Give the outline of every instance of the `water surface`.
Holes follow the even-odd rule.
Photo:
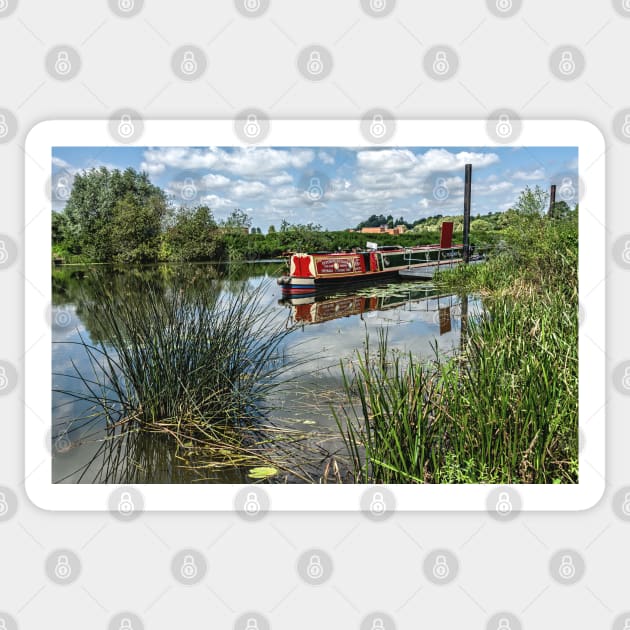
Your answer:
[[[161,291],[192,291],[207,288],[218,289],[221,295],[236,293],[244,286],[259,287],[265,308],[295,330],[285,339],[286,351],[299,361],[290,370],[290,382],[282,386],[268,403],[269,420],[281,427],[298,428],[313,435],[289,455],[295,458],[304,457],[305,474],[317,481],[318,467],[327,454],[334,453],[342,457],[341,446],[331,407],[338,407],[344,400],[340,364],[351,366],[368,339],[375,347],[380,331],[386,330],[390,349],[432,360],[437,352],[443,355],[457,352],[462,342],[462,319],[481,310],[480,300],[476,296],[440,295],[430,283],[396,281],[309,298],[284,299],[275,279],[283,272],[283,263],[269,262],[224,266],[205,264],[168,264],[117,269],[106,267],[66,267],[53,269],[53,425],[52,429],[53,477],[54,482],[179,483],[201,481],[247,483],[246,470],[223,470],[210,478],[178,467],[168,444],[152,433],[137,439],[130,454],[128,445],[103,450],[105,423],[86,402],[76,398],[86,386],[76,375],[90,375],[94,369],[80,341],[107,345],[109,332],[92,319],[85,303],[101,300],[93,280],[95,273],[112,275],[112,291],[129,301],[150,286]]]

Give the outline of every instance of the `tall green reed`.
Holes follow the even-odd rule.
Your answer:
[[[78,343],[90,363],[89,373],[75,365],[71,377],[77,385],[59,391],[88,406],[84,418],[74,422],[103,422],[108,429],[108,441],[117,436],[129,437],[134,431],[157,432],[170,436],[182,450],[205,448],[212,453],[217,466],[255,462],[254,446],[262,441],[256,433],[256,423],[264,413],[265,401],[290,363],[284,351],[284,340],[291,331],[263,302],[263,288],[253,289],[244,286],[238,291],[226,294],[221,292],[221,283],[183,283],[176,289],[155,283],[145,283],[140,291],[122,290],[114,274],[96,272],[90,279],[90,293],[81,300],[82,315],[98,333],[98,341],[93,341],[85,334]],[[118,445],[108,461],[119,461],[122,446]]]
[[[437,286],[463,292],[482,291],[485,312],[462,322],[468,329],[462,355],[450,359],[438,356],[433,364],[387,352],[386,335],[380,338],[376,354],[368,345],[352,368],[343,370],[347,403],[335,414],[350,458],[355,480],[367,483],[577,483],[578,421],[578,362],[577,217],[575,213],[563,222],[541,216],[519,218],[506,244],[482,265],[464,266],[440,275],[436,280]]]

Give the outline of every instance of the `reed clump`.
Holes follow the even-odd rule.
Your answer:
[[[177,289],[145,282],[139,291],[121,290],[116,274],[95,272],[89,281],[91,294],[81,300],[82,314],[96,333],[96,341],[84,334],[78,343],[85,352],[90,369],[73,364],[73,374],[62,374],[77,381],[76,386],[58,392],[81,401],[85,417],[72,420],[74,425],[95,422],[105,424],[108,442],[121,435],[126,441],[138,432],[163,434],[176,445],[175,451],[184,464],[194,455],[196,460],[203,459],[204,467],[249,466],[265,464],[264,445],[274,438],[260,435],[260,421],[265,412],[265,401],[291,363],[284,351],[284,340],[291,331],[263,302],[263,289],[241,288],[231,293],[222,291],[221,282],[183,284]]]

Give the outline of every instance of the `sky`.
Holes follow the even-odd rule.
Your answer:
[[[162,188],[175,206],[209,205],[217,220],[225,219],[236,207],[251,215],[252,225],[266,232],[271,224],[278,228],[283,220],[293,223],[316,223],[329,230],[350,229],[373,214],[400,217],[409,222],[438,214],[447,215],[463,214],[464,164],[472,163],[472,215],[503,211],[511,207],[525,187],[539,185],[547,190],[553,182],[560,188],[567,180],[577,187],[578,151],[575,147],[381,147],[375,148],[321,147],[54,147],[52,153],[53,211],[63,210],[76,173],[100,166],[124,170],[129,167],[146,172],[154,184]]]

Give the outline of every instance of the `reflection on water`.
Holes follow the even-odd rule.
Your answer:
[[[390,348],[431,360],[437,348],[442,355],[457,352],[464,339],[466,316],[480,312],[481,302],[476,296],[440,295],[431,284],[420,282],[395,282],[312,297],[283,298],[274,280],[284,269],[281,263],[220,266],[207,264],[161,265],[123,269],[78,267],[53,270],[53,480],[57,482],[144,483],[180,483],[203,482],[247,483],[247,469],[237,466],[216,469],[202,465],[206,452],[191,461],[189,448],[184,456],[173,440],[162,434],[133,431],[107,425],[89,399],[77,397],[77,389],[86,386],[76,375],[90,376],[95,368],[80,342],[107,344],[113,335],[106,318],[98,317],[99,305],[105,301],[97,274],[108,276],[107,289],[118,299],[145,304],[136,297],[146,291],[177,292],[189,297],[200,291],[219,296],[239,293],[243,286],[260,287],[264,306],[294,330],[284,339],[285,350],[300,359],[291,369],[291,378],[269,400],[268,420],[278,434],[299,430],[302,438],[281,447],[272,439],[273,449],[286,448],[285,458],[292,460],[291,470],[301,472],[280,478],[286,481],[318,481],[325,457],[341,453],[331,409],[343,401],[340,362],[352,362],[369,337],[386,327]],[[150,315],[137,310],[138,321]]]

